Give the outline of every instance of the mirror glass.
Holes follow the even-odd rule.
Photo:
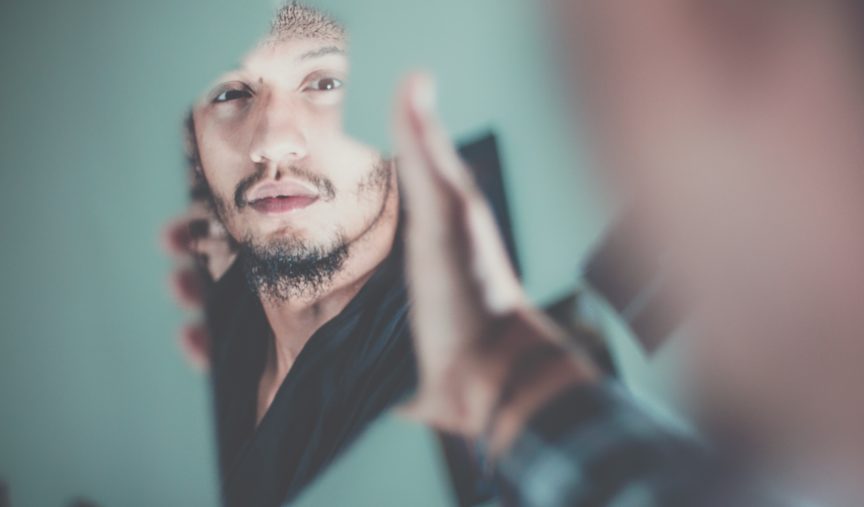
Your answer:
[[[581,262],[601,235],[603,220],[594,186],[579,168],[584,166],[561,94],[565,72],[558,68],[543,11],[520,0],[439,0],[435,2],[321,0],[286,7],[272,1],[96,2],[80,4],[12,2],[0,18],[0,62],[6,93],[0,95],[4,251],[0,279],[4,280],[0,346],[0,479],[10,505],[219,505],[276,505],[289,500],[301,505],[477,505],[496,501],[496,491],[479,470],[472,446],[401,420],[390,409],[411,395],[415,377],[400,256],[400,201],[390,140],[390,104],[400,76],[409,69],[426,68],[438,77],[442,115],[462,155],[491,202],[513,261],[533,299],[570,316]],[[639,356],[625,345],[615,349],[638,369]]]

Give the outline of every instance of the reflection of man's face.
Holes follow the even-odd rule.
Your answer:
[[[343,131],[342,113],[348,67],[344,41],[339,37],[321,37],[302,35],[298,37],[272,37],[253,50],[242,62],[240,68],[224,75],[197,105],[193,113],[201,166],[214,198],[218,214],[231,236],[256,255],[289,260],[287,270],[313,268],[316,262],[328,263],[330,271],[337,268],[339,254],[374,225],[381,216],[391,184],[390,166],[375,151],[348,138]]]

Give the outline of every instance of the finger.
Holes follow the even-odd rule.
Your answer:
[[[221,220],[211,214],[209,222],[208,235],[210,238],[231,240],[231,237],[224,226]]]
[[[443,300],[447,298],[446,291],[455,290],[455,286],[443,282],[459,280],[462,287],[459,291],[470,293],[472,288],[464,284],[470,280],[468,270],[468,245],[463,205],[464,201],[433,165],[443,158],[449,163],[460,163],[457,158],[432,153],[425,139],[429,129],[427,123],[435,102],[434,83],[424,74],[413,74],[406,79],[400,91],[397,103],[394,135],[399,156],[399,172],[406,203],[406,213],[409,224],[406,236],[408,248],[408,265],[419,293]],[[452,151],[452,147],[445,143],[443,149]],[[429,273],[437,273],[438,281],[433,278]]]
[[[499,229],[490,206],[474,182],[473,178],[459,158],[436,114],[432,113],[427,115],[418,122],[421,126],[419,143],[429,166],[437,172],[456,202],[455,208],[461,211],[467,233],[460,240],[466,243],[471,271],[488,310],[494,313],[506,313],[522,301],[521,288],[500,235]]]
[[[191,253],[196,253],[194,249],[196,241],[204,238],[225,241],[231,244],[231,239],[221,222],[213,216],[211,212],[204,207],[193,205],[181,216],[171,220],[164,228],[160,236],[163,250],[173,257],[184,257]]]
[[[418,347],[422,349],[433,345],[430,336],[442,336],[448,338],[434,342],[438,348],[458,348],[463,346],[460,336],[470,335],[474,329],[462,329],[483,314],[482,301],[470,271],[469,244],[463,211],[460,207],[460,200],[434,168],[422,145],[417,123],[419,118],[415,111],[419,108],[431,108],[434,101],[434,91],[428,78],[413,74],[404,83],[397,98],[394,131],[399,158],[399,173],[406,204],[406,268],[411,281],[410,287],[415,304],[412,311],[412,320]],[[452,318],[440,319],[442,313]]]
[[[434,108],[435,94],[434,84],[428,77],[421,74],[415,74],[408,77],[401,87],[397,100],[394,121],[394,137],[399,160],[398,164],[401,183],[407,202],[406,211],[409,221],[413,221],[423,228],[434,226],[436,231],[440,230],[452,211],[452,198],[434,170],[429,166],[430,162],[420,142],[422,116],[418,111]]]
[[[236,259],[236,245],[229,237],[206,237],[192,240],[190,248],[190,253],[194,254],[200,267],[208,272],[213,281],[219,280],[230,267]]]
[[[184,217],[170,221],[164,228],[160,235],[160,239],[163,250],[170,255],[176,257],[183,256],[189,253],[189,249],[192,237],[191,232],[188,226],[188,220]]]
[[[173,257],[184,257],[191,253],[192,246],[195,239],[209,235],[210,226],[207,218],[195,218],[187,216],[183,216],[172,220],[164,227],[160,237],[163,250]]]
[[[190,243],[189,253],[196,255],[206,256],[210,258],[220,258],[229,257],[234,254],[234,249],[233,244],[224,239],[206,237],[199,239],[193,239]]]
[[[171,291],[176,301],[181,304],[184,308],[191,309],[198,309],[202,307],[204,303],[204,284],[198,271],[193,268],[181,268],[176,270],[171,274],[170,281]]]
[[[478,289],[483,299],[486,310],[493,314],[503,315],[515,309],[525,302],[525,296],[518,278],[515,273],[509,256],[502,240],[493,214],[485,199],[476,196],[468,207],[466,216],[470,246],[470,255],[472,272],[477,283]]]
[[[216,215],[209,205],[200,203],[192,203],[189,208],[185,216],[189,221],[195,237],[205,237],[221,239],[230,237],[222,222]]]
[[[430,227],[435,223],[453,228],[449,235],[451,242],[460,242],[463,249],[467,248],[472,273],[490,310],[497,312],[506,312],[522,301],[522,292],[503,244],[494,215],[448,137],[445,129],[434,109],[434,99],[427,97],[433,93],[424,88],[430,87],[427,76],[410,76],[406,83],[407,98],[402,100],[403,115],[399,146],[411,155],[402,173],[407,180],[406,191],[423,189],[422,192],[413,192],[411,196],[434,197],[435,202],[448,208],[460,216],[451,217],[461,224],[446,219],[448,209],[440,210],[434,204],[423,203],[425,208],[420,210],[421,218],[426,217],[425,227]],[[468,228],[465,235],[458,235],[459,226]],[[435,221],[436,214],[440,217]]]
[[[195,325],[191,324],[186,326],[181,330],[180,341],[181,348],[188,361],[192,366],[201,371],[208,371],[210,366],[211,358],[211,339],[205,325]]]
[[[433,172],[435,177],[441,178],[448,191],[453,192],[464,198],[463,194],[474,193],[477,189],[474,180],[459,155],[437,112],[435,104],[435,87],[431,77],[419,74],[409,78],[408,92],[413,98],[405,102],[405,114],[410,128],[406,129],[411,135],[420,156]]]

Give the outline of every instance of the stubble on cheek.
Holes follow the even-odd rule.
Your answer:
[[[383,195],[385,199],[389,192],[392,180],[393,170],[393,161],[380,158],[374,165],[372,169],[361,179],[357,186],[357,195],[361,198],[366,195]]]

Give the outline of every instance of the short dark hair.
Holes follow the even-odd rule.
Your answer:
[[[306,38],[339,41],[344,41],[346,37],[346,31],[343,25],[336,20],[328,13],[316,8],[295,1],[291,1],[282,5],[277,11],[271,24],[270,37],[279,41],[287,39]]]

